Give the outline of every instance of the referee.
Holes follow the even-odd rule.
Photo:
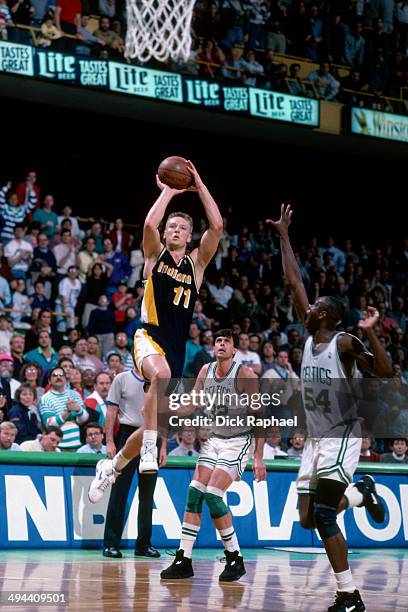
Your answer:
[[[144,379],[138,376],[134,370],[119,373],[113,380],[106,402],[108,407],[105,426],[107,451],[109,458],[113,458],[116,452],[122,448],[131,434],[143,425],[142,409],[144,402]],[[104,548],[103,553],[104,557],[121,558],[120,544],[124,525],[124,516],[126,503],[134,473],[139,466],[140,454],[121,469],[121,474],[112,486],[107,512],[104,535]],[[153,497],[157,478],[157,472],[139,474],[139,484],[138,533],[135,551],[135,556],[160,557],[160,552],[151,545]],[[114,440],[114,431],[117,417],[120,425],[117,440],[117,449]]]

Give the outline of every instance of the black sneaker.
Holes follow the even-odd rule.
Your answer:
[[[243,557],[239,555],[239,551],[230,552],[225,549],[226,565],[223,571],[219,577],[219,581],[224,582],[229,582],[236,581],[246,573],[245,567],[243,561]]]
[[[160,575],[161,579],[185,579],[194,576],[193,568],[191,559],[184,557],[184,550],[181,549],[176,552],[175,559],[169,567],[162,571]]]
[[[366,608],[361,598],[359,591],[355,590],[353,593],[341,592],[337,592],[336,595],[334,604],[328,608],[327,612],[364,612]]]
[[[358,507],[365,507],[372,518],[376,523],[381,523],[384,521],[386,512],[384,503],[381,497],[377,493],[375,485],[375,481],[373,477],[369,475],[364,475],[355,485],[363,496],[363,503]]]

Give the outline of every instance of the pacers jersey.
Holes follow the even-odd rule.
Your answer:
[[[351,383],[348,379],[339,355],[337,344],[340,333],[336,333],[325,349],[318,354],[313,353],[313,337],[309,336],[305,344],[301,368],[302,391],[308,435],[316,438],[341,436],[343,430],[358,423],[356,401],[353,396]],[[354,365],[353,377],[357,373]]]
[[[145,290],[141,310],[141,319],[143,327],[152,338],[163,349],[174,376],[181,376],[185,358],[186,342],[189,336],[189,330],[198,293],[195,280],[194,264],[190,256],[186,255],[176,264],[168,250],[164,248],[161,252],[145,285]]]
[[[233,362],[229,371],[225,377],[221,379],[216,378],[216,361],[209,364],[203,385],[204,397],[207,398],[206,407],[204,411],[205,416],[211,418],[211,423],[210,434],[227,438],[241,436],[250,432],[252,428],[248,425],[246,419],[249,409],[248,404],[240,401],[241,394],[237,388],[236,381],[241,364]]]

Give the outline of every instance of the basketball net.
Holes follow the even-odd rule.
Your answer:
[[[127,0],[127,30],[125,50],[125,57],[136,58],[142,62],[146,62],[153,58],[164,63],[169,57],[174,60],[188,60],[191,49],[191,19],[195,0]]]

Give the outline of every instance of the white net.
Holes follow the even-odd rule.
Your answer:
[[[127,30],[125,56],[129,58],[136,58],[142,62],[146,62],[153,58],[162,62],[166,61],[169,57],[174,60],[182,60],[187,61],[191,50],[191,20],[195,0],[127,0]]]

